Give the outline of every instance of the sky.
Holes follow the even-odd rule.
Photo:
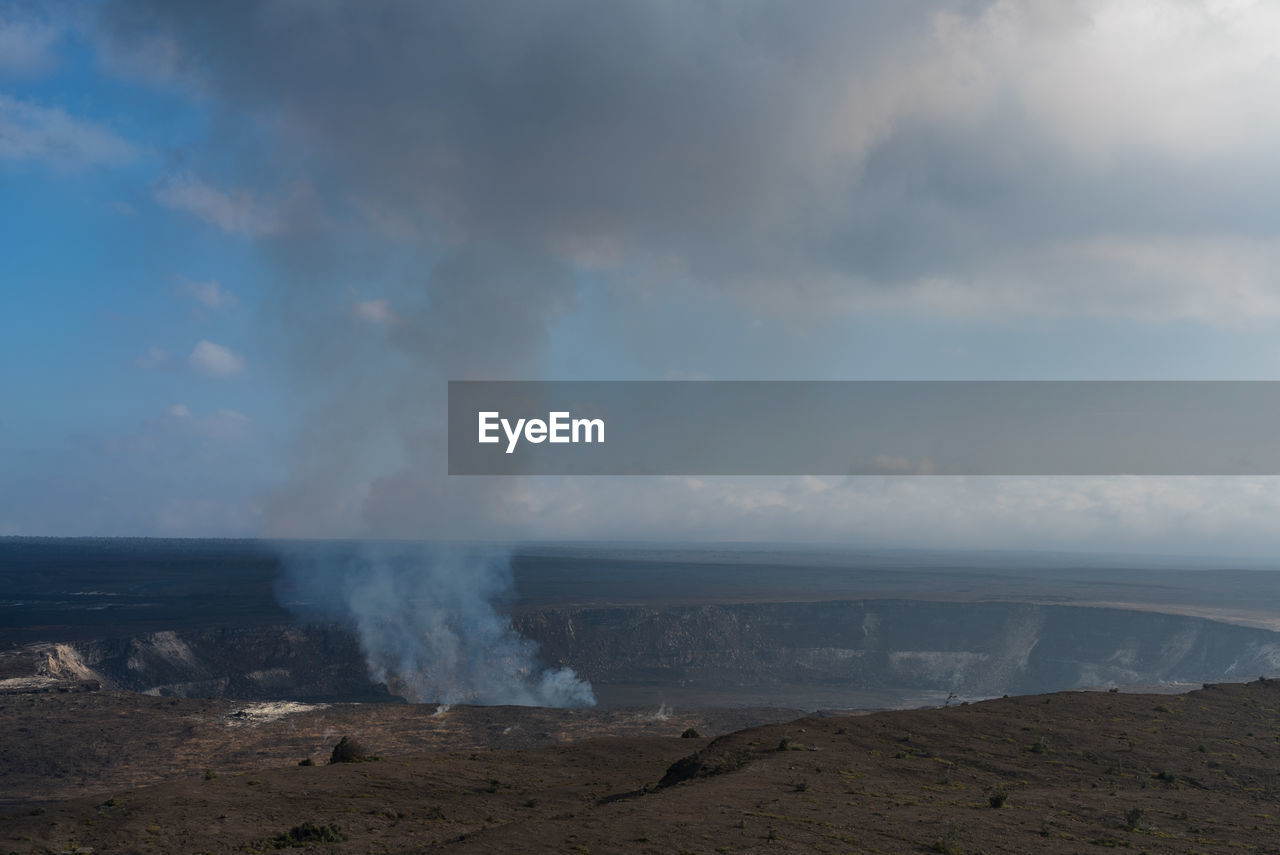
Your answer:
[[[1192,2],[663,2],[366,2],[111,0],[47,4],[0,0],[0,534],[766,541],[1271,555],[1280,545],[1280,483],[1270,478],[449,478],[442,435],[445,382],[460,379],[1280,379],[1280,7],[1243,0]]]

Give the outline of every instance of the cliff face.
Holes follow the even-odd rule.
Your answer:
[[[793,706],[878,705],[956,695],[970,697],[1045,692],[1085,686],[1250,679],[1280,672],[1280,634],[1192,617],[1112,609],[1003,603],[954,603],[880,600],[818,603],[771,603],[659,607],[543,609],[514,616],[516,630],[538,643],[544,665],[571,667],[591,682],[605,703],[660,695],[690,703],[773,703]],[[371,684],[357,641],[342,628],[271,623],[249,628],[160,631],[127,638],[42,646],[43,654],[27,647],[36,674],[100,679],[105,687],[193,697],[390,700],[388,688]]]
[[[897,690],[904,692],[950,692],[971,696],[1032,693],[1110,684],[1211,681],[1250,678],[1280,670],[1280,634],[1191,617],[1112,609],[996,603],[947,603],[885,600],[794,604],[776,603],[664,608],[545,610],[517,618],[517,629],[540,642],[544,660],[569,664],[598,686],[639,682],[724,689],[770,686]]]
[[[73,650],[78,671],[90,673],[108,688],[184,697],[223,697],[243,699],[272,699],[276,698],[370,700],[389,699],[386,688],[371,684],[356,639],[340,628],[266,625],[250,628],[155,632],[133,637],[56,646]]]

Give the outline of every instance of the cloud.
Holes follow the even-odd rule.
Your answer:
[[[352,304],[352,312],[355,317],[363,321],[377,325],[387,326],[396,322],[397,318],[395,314],[390,308],[388,301],[384,299],[359,301]]]
[[[136,152],[131,144],[102,125],[73,117],[60,108],[42,106],[0,94],[0,160],[39,160],[63,169],[75,169],[98,165],[121,165],[133,159]]]
[[[0,6],[0,73],[27,75],[48,71],[56,64],[52,50],[61,33],[51,21],[21,16],[17,6]]]
[[[1273,555],[1280,541],[1268,520],[1280,511],[1280,478],[1159,478],[866,476],[842,479],[766,478],[533,479],[515,484],[491,513],[488,524],[458,516],[456,536],[486,537],[495,531],[492,519],[506,520],[502,537],[550,540],[655,538],[668,540],[826,543],[927,548],[1014,548],[1079,551],[1131,550],[1157,554]],[[411,514],[406,511],[401,519],[406,537]]]
[[[239,373],[245,368],[245,360],[242,356],[225,347],[203,339],[193,349],[189,357],[190,364],[196,369],[208,375],[216,377],[228,377]]]
[[[246,436],[252,423],[250,418],[244,414],[234,410],[224,408],[216,411],[204,417],[199,423],[198,428],[202,434],[213,440],[222,442],[242,439]]]
[[[141,368],[159,368],[164,367],[170,364],[171,360],[170,354],[165,350],[157,346],[151,346],[145,355],[135,358],[135,364]]]
[[[213,310],[234,308],[240,302],[234,294],[225,290],[217,280],[211,280],[204,282],[198,282],[180,277],[179,292],[207,308]]]
[[[544,369],[552,329],[573,307],[617,295],[670,307],[727,305],[765,330],[738,347],[753,347],[785,325],[802,330],[864,314],[1016,325],[1030,317],[1231,325],[1280,318],[1280,271],[1273,187],[1280,179],[1280,78],[1272,68],[1280,11],[1266,4],[1095,0],[1049,5],[1028,0],[691,4],[665,0],[393,3],[176,4],[162,0],[110,0],[101,6],[99,40],[120,64],[160,55],[167,85],[187,86],[214,115],[208,138],[183,153],[190,167],[161,183],[156,199],[225,230],[259,239],[278,276],[268,324],[285,342],[294,384],[308,404],[291,479],[268,514],[319,531],[428,535],[467,527],[626,534],[624,521],[669,531],[844,531],[842,517],[891,521],[890,509],[913,522],[892,529],[909,538],[936,513],[943,531],[963,538],[974,490],[897,484],[831,505],[803,503],[778,484],[740,495],[704,487],[698,501],[633,481],[609,495],[550,484],[447,482],[437,468],[442,424],[431,390],[447,379],[535,376]],[[1061,505],[1076,520],[1101,489],[1048,488],[988,495],[992,517],[1030,518]],[[279,186],[314,181],[312,230],[287,229]],[[333,330],[353,317],[385,327],[386,335],[334,337]],[[380,299],[352,303],[352,278],[376,283]],[[194,175],[220,174],[243,190],[217,189]],[[676,345],[695,355],[702,337],[693,329]],[[581,530],[564,521],[564,507],[583,508]]]
[[[224,408],[202,415],[195,415],[186,404],[176,403],[166,408],[165,413],[171,424],[176,425],[193,434],[217,442],[225,442],[239,440],[247,436],[252,420],[246,415],[235,410]]]
[[[260,15],[248,5],[207,9],[141,0],[119,0],[103,10],[102,39],[119,56],[166,44],[194,85],[244,120],[266,122],[277,134],[253,171],[307,168],[326,176],[330,211],[372,211],[408,239],[449,246],[462,242],[535,249],[569,266],[709,289],[766,309],[808,313],[894,310],[950,314],[958,298],[977,313],[1190,317],[1228,322],[1248,317],[1250,302],[1217,295],[1217,279],[1205,273],[1171,293],[1120,259],[1093,258],[1084,290],[1043,266],[1061,247],[1111,241],[1166,243],[1272,237],[1267,187],[1279,174],[1280,121],[1268,107],[1280,98],[1271,47],[1280,36],[1280,10],[1262,3],[1154,3],[1147,0],[1093,0],[1051,8],[1026,0],[877,5],[839,2],[732,4],[537,2],[487,8],[465,3],[278,4]],[[281,227],[248,192],[224,194],[187,175],[165,185],[164,198],[230,231],[262,236]],[[1132,298],[1098,300],[1096,291],[1114,287]]]
[[[166,207],[192,214],[199,219],[228,233],[257,237],[278,233],[283,229],[283,221],[279,212],[266,206],[249,190],[239,190],[229,193],[218,189],[188,173],[179,173],[162,180],[154,192],[155,199]]]

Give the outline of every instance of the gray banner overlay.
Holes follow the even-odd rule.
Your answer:
[[[1097,381],[888,382],[768,381],[454,381],[448,389],[448,462],[451,475],[575,474],[598,475],[1280,475],[1280,381],[1101,382]]]

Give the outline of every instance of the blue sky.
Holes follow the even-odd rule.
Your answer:
[[[446,478],[439,431],[444,380],[467,378],[630,379],[1280,379],[1280,209],[1271,190],[1280,173],[1273,58],[1280,15],[1263,3],[1084,2],[1052,12],[1036,3],[746,4],[209,4],[108,0],[60,7],[0,1],[0,400],[0,534],[832,540],[892,544],[1269,552],[1280,491],[1271,479],[871,479],[854,484],[808,479],[470,479]]]

